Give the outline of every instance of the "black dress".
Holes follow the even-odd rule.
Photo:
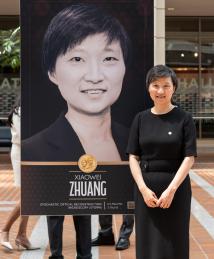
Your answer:
[[[140,165],[144,181],[149,188],[156,193],[158,199],[161,194],[169,185],[185,156],[196,156],[196,135],[195,126],[191,115],[176,107],[169,112],[161,115],[154,115],[150,109],[137,114],[132,125],[127,149],[127,153],[140,156]],[[172,203],[169,209],[155,208],[149,208],[145,203],[141,194],[136,185],[135,192],[135,196],[136,210],[135,214],[136,220],[136,259],[189,259],[189,227],[190,215],[191,193],[190,178],[187,176],[176,192]]]

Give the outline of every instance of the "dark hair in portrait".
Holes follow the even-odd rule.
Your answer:
[[[85,39],[89,36],[94,35],[100,33],[104,33],[107,38],[107,44],[110,44],[114,41],[119,41],[122,51],[124,60],[126,67],[130,62],[130,40],[127,33],[119,21],[114,17],[108,14],[101,8],[94,5],[88,4],[80,4],[78,5],[71,5],[65,8],[56,15],[51,21],[45,34],[43,44],[43,65],[45,71],[50,73],[54,71],[57,57],[61,55],[66,53],[69,48],[72,49],[76,45],[81,43]]]

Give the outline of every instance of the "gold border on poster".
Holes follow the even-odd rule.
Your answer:
[[[35,165],[36,166],[54,166],[54,165],[58,166],[62,166],[71,165],[78,166],[78,162],[70,161],[72,162],[66,161],[56,161],[52,162],[48,161],[21,161],[21,165],[31,166]],[[112,165],[127,165],[130,163],[127,161],[100,161],[96,163],[98,164],[96,165],[101,165],[105,166]]]

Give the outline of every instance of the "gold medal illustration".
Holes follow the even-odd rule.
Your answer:
[[[95,170],[97,166],[97,162],[95,158],[91,155],[85,154],[86,155],[82,155],[79,159],[78,161],[78,165],[80,169],[80,170],[86,173],[90,173],[94,171]]]

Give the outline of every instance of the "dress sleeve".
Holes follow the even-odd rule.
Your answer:
[[[189,156],[197,156],[196,138],[196,128],[192,117],[191,114],[187,113],[184,123],[184,157]]]
[[[140,156],[141,152],[140,150],[139,139],[139,126],[140,114],[138,113],[135,117],[132,123],[132,124],[129,135],[128,143],[126,151],[127,154],[131,154],[135,155]]]

